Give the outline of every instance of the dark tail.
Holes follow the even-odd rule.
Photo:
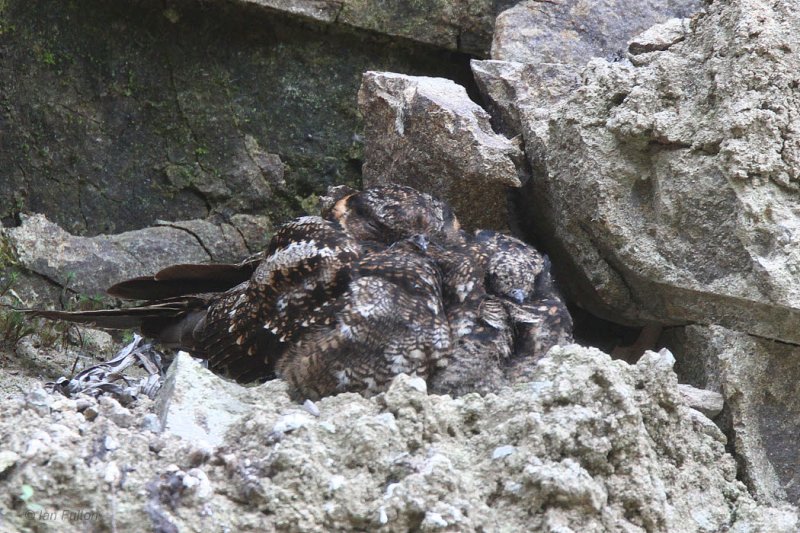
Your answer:
[[[140,332],[145,336],[157,340],[166,346],[190,350],[195,349],[194,329],[205,316],[207,303],[206,299],[188,296],[136,307],[117,309],[106,309],[87,311],[64,311],[25,309],[17,310],[30,316],[73,322],[103,329],[132,329]]]
[[[259,262],[253,260],[249,260],[239,264],[188,264],[174,265],[166,268],[151,276],[138,277],[115,284],[106,291],[109,295],[124,299],[147,300],[159,300],[194,294],[220,292],[227,290],[245,281],[249,280]]]

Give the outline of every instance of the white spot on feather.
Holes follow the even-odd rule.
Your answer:
[[[402,355],[397,355],[391,358],[391,364],[390,368],[391,372],[397,374],[402,373],[406,371],[409,365],[407,359]]]
[[[351,326],[345,323],[341,323],[339,327],[339,329],[341,333],[345,338],[352,339],[354,335]]]
[[[409,353],[409,357],[413,360],[418,360],[416,361],[422,360],[425,358],[425,354],[422,350],[418,349],[414,349]]]
[[[333,373],[338,382],[338,387],[342,388],[346,386],[350,383],[350,379],[345,369],[340,371]]]

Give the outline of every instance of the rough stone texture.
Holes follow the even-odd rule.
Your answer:
[[[245,2],[268,7],[327,23],[339,23],[384,34],[406,38],[423,43],[486,57],[490,46],[495,15],[495,0],[436,0],[383,2],[376,0],[239,0]]]
[[[797,377],[800,373],[800,347],[771,341],[718,327],[691,326],[684,328],[677,328],[666,337],[667,344],[675,351],[677,361],[676,370],[696,385],[722,393],[725,399],[724,424],[730,436],[739,461],[743,478],[760,499],[772,502],[786,500],[796,503],[800,502],[800,487],[797,482],[800,471],[800,451],[797,445],[797,436],[800,432],[800,400],[797,393]]]
[[[652,24],[676,16],[686,17],[699,10],[704,3],[700,0],[688,0],[635,2],[567,0],[557,2],[523,1],[499,15],[492,50],[492,60],[472,60],[471,67],[483,99],[492,115],[492,123],[499,132],[512,136],[522,133],[523,129],[520,109],[524,108],[529,122],[533,121],[545,126],[551,106],[564,99],[579,86],[583,67],[594,56],[609,58],[622,57],[630,38],[630,50],[645,51],[662,50],[684,38],[686,20],[672,19],[649,30]],[[640,38],[636,34],[647,29]]]
[[[594,60],[584,73],[585,84],[544,120],[535,115],[525,116],[525,149],[534,171],[529,190],[532,216],[572,298],[597,315],[632,323],[715,323],[765,337],[800,343],[800,224],[798,210],[800,143],[800,95],[796,89],[800,60],[800,14],[788,4],[731,0],[712,4],[688,26],[690,33],[667,49],[634,55],[635,65]]]
[[[548,63],[528,64],[515,62],[492,60],[472,60],[471,65],[472,71],[481,94],[491,114],[492,125],[499,131],[510,136],[519,135],[523,130],[519,108],[526,108],[527,116],[537,116],[543,123],[550,111],[550,107],[560,101],[580,85],[580,67],[568,64]]]
[[[358,27],[408,38],[421,42],[486,57],[489,51],[495,19],[494,0],[436,0],[416,1],[408,0],[389,2],[378,0],[344,0],[339,18],[340,22]]]
[[[640,34],[633,37],[628,44],[628,51],[634,56],[650,52],[667,50],[673,45],[683,40],[691,32],[690,19],[673,18],[663,23],[654,25]]]
[[[491,59],[528,63],[562,63],[583,65],[592,57],[612,58],[624,56],[628,39],[653,25],[673,17],[687,17],[701,9],[704,4],[703,0],[606,0],[602,1],[584,0],[561,0],[557,1],[527,0],[501,13],[497,18],[491,51]]]
[[[679,384],[679,390],[686,404],[690,407],[700,412],[709,418],[714,419],[722,410],[724,406],[724,397],[718,392],[701,389],[685,384]]]
[[[254,394],[255,389],[241,386],[233,382],[220,379],[204,369],[200,363],[185,352],[179,352],[170,366],[162,386],[155,400],[155,411],[159,418],[161,428],[170,433],[192,442],[204,441],[213,446],[219,446],[229,426],[239,417],[258,408],[258,400],[264,400]]]
[[[449,203],[463,225],[469,228],[504,228],[508,226],[507,188],[521,186],[515,161],[522,158],[521,151],[514,142],[492,131],[488,114],[468,97],[464,88],[447,79],[409,76],[384,72],[366,72],[359,93],[359,107],[365,123],[365,138],[363,176],[365,186],[395,183],[408,185],[441,198]]]
[[[117,233],[153,225],[155,221],[205,218],[211,213],[248,213],[268,216],[277,222],[299,215],[331,183],[357,185],[360,179],[360,129],[355,103],[362,72],[372,68],[448,77],[469,84],[467,56],[406,41],[397,43],[373,33],[344,31],[341,26],[322,28],[277,12],[244,3],[184,1],[165,4],[160,0],[127,1],[77,0],[68,4],[55,0],[10,0],[0,3],[0,110],[4,133],[0,138],[0,217],[7,226],[17,222],[19,213],[42,213],[73,234]]]
[[[42,215],[24,217],[21,226],[3,230],[15,252],[20,265],[62,286],[83,294],[99,294],[113,284],[128,278],[151,274],[167,266],[183,263],[236,262],[256,251],[263,249],[268,241],[270,225],[267,217],[238,219],[246,223],[247,233],[240,231],[235,225],[198,220],[164,223],[158,226],[114,235],[101,235],[93,237],[81,237],[71,235]],[[252,225],[260,221],[261,230],[259,236]],[[245,241],[245,234],[259,240]]]
[[[408,530],[638,532],[797,531],[799,517],[792,508],[758,505],[735,478],[735,463],[724,451],[724,437],[711,421],[682,404],[670,357],[648,352],[635,367],[598,352],[573,345],[552,350],[534,373],[534,382],[496,395],[468,395],[459,399],[427,395],[414,378],[400,376],[386,393],[370,399],[346,393],[304,407],[289,401],[284,384],[273,381],[253,390],[262,397],[259,407],[234,423],[218,449],[147,431],[151,402],[142,399],[130,411],[111,399],[63,399],[40,391],[0,402],[0,453],[6,473],[0,478],[0,517],[13,530],[76,531],[87,526],[61,517],[63,509],[94,511],[93,530],[217,531],[222,530],[298,531]],[[31,504],[58,515],[51,521],[29,513]],[[25,484],[34,493],[23,502]]]

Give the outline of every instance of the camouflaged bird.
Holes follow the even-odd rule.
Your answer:
[[[552,280],[549,260],[518,239],[489,230],[480,230],[470,239],[444,246],[431,246],[428,253],[442,270],[446,312],[451,326],[453,348],[447,366],[431,378],[431,392],[459,395],[469,392],[490,392],[528,378],[536,362],[554,345],[572,343],[572,322],[569,313]]]
[[[394,376],[402,372],[427,377],[434,392],[457,394],[494,390],[527,373],[528,362],[539,357],[551,344],[571,341],[569,314],[553,289],[546,260],[522,241],[494,232],[465,233],[447,204],[408,187],[387,186],[339,195],[323,217],[302,217],[279,228],[265,251],[235,265],[174,265],[155,274],[122,282],[108,290],[117,297],[151,301],[134,308],[71,313],[39,310],[36,314],[113,328],[135,328],[171,347],[182,348],[208,361],[210,370],[244,383],[282,376],[290,385],[297,398],[315,398],[348,390],[370,394],[383,391]]]

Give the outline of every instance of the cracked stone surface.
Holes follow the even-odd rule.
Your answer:
[[[19,213],[42,213],[72,234],[90,235],[116,233],[152,226],[156,220],[186,220],[238,213],[267,216],[277,222],[299,215],[331,184],[358,185],[361,144],[355,102],[362,72],[376,68],[445,76],[468,84],[467,58],[461,54],[407,41],[393,43],[387,37],[334,25],[323,29],[294,17],[245,2],[180,2],[166,6],[159,0],[111,2],[84,0],[66,5],[56,0],[9,0],[0,6],[0,98],[4,131],[0,139],[0,218],[6,226],[18,223]]]
[[[23,218],[22,226],[3,230],[22,266],[62,286],[83,294],[99,294],[114,283],[134,277],[151,274],[170,265],[184,263],[235,262],[266,246],[271,233],[268,218],[247,217],[244,231],[234,226],[236,219],[230,224],[198,220],[164,223],[158,226],[118,234],[83,237],[71,235],[41,214]],[[260,222],[260,239],[255,239],[257,233],[253,226]],[[244,234],[250,235],[250,240],[245,240]]]
[[[524,155],[514,141],[493,132],[487,112],[470,100],[464,88],[447,79],[413,76],[384,72],[366,72],[359,93],[359,109],[364,117],[365,131],[363,178],[365,187],[394,183],[408,185],[446,200],[457,214],[460,222],[467,228],[507,228],[509,221],[506,191],[521,185],[517,165]]]
[[[523,119],[520,115],[520,109],[526,109],[526,116],[537,116],[544,125],[551,106],[558,103],[580,86],[580,68],[576,65],[557,63],[546,63],[528,64],[516,62],[493,60],[472,60],[471,67],[481,94],[491,114],[491,121],[496,130],[510,136],[520,135],[523,130]]]
[[[491,0],[435,0],[388,2],[371,0],[238,0],[291,13],[326,23],[338,23],[393,36],[397,36],[440,47],[486,56],[491,42],[495,13],[495,2]]]
[[[519,109],[525,109],[528,116],[533,116],[545,128],[550,106],[569,96],[580,85],[581,71],[591,57],[623,58],[629,39],[631,51],[664,49],[685,37],[682,19],[671,19],[665,22],[670,31],[650,29],[653,24],[674,17],[686,17],[701,9],[703,2],[696,0],[629,2],[586,2],[582,0],[571,0],[562,2],[527,1],[519,3],[499,15],[490,60],[472,60],[471,67],[483,99],[492,115],[492,122],[497,130],[511,136],[522,134],[523,128]],[[636,37],[643,29],[645,36]]]
[[[562,0],[556,1],[526,0],[500,13],[497,19],[491,50],[491,59],[524,63],[554,63],[584,65],[591,57],[612,59],[624,57],[628,39],[656,24],[674,17],[688,17],[701,9],[705,3],[701,0],[605,0],[600,2],[588,0]]]
[[[742,477],[759,500],[772,502],[789,501],[800,504],[800,487],[798,483],[800,455],[797,445],[797,436],[800,431],[800,401],[797,394],[797,377],[800,373],[800,347],[768,340],[729,330],[719,326],[690,326],[683,328],[675,328],[665,336],[666,344],[674,350],[677,359],[676,370],[694,385],[721,393],[726,401],[720,422],[728,435],[735,449]]]
[[[735,477],[735,464],[724,448],[725,438],[712,422],[683,403],[668,354],[648,353],[633,367],[596,350],[573,345],[550,350],[532,376],[534,382],[483,397],[473,394],[457,399],[427,394],[414,377],[399,376],[387,392],[369,399],[345,393],[303,406],[289,401],[285,385],[278,380],[248,390],[259,399],[258,408],[233,421],[220,446],[184,440],[168,432],[159,434],[152,420],[153,402],[141,398],[129,409],[109,398],[63,398],[38,390],[1,400],[0,437],[0,517],[13,530],[61,531],[79,526],[61,517],[48,522],[26,512],[33,503],[48,512],[74,508],[97,512],[91,525],[98,530],[220,531],[350,531],[354,530],[547,531],[684,533],[727,531],[796,532],[799,518],[791,506],[758,504]],[[216,402],[229,386],[196,364],[181,367],[186,379],[201,382],[206,401]]]
[[[800,14],[787,4],[740,0],[711,3],[707,11],[685,24],[665,25],[639,38],[630,62],[609,63],[594,59],[583,73],[583,85],[543,117],[537,109],[522,108],[526,152],[534,172],[528,188],[530,210],[537,234],[543,237],[572,298],[597,315],[638,325],[646,322],[715,324],[781,341],[800,343],[800,230],[798,162],[800,158],[800,98],[796,89],[800,58]],[[676,30],[688,31],[683,39],[674,38]]]

